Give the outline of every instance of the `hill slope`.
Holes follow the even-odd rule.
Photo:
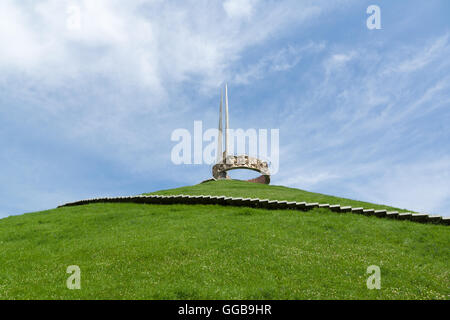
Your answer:
[[[298,189],[279,186],[267,185],[234,180],[222,180],[220,181],[212,181],[192,186],[188,186],[174,189],[164,190],[145,194],[175,195],[177,194],[196,195],[216,195],[234,197],[244,197],[265,199],[274,200],[279,200],[313,202],[346,205],[354,207],[362,207],[374,209],[386,209],[401,212],[412,211],[383,205],[375,204],[359,201],[310,192]]]
[[[422,224],[349,214],[337,214],[324,209],[316,209],[306,212],[283,210],[272,211],[268,210],[210,205],[152,205],[113,203],[68,207],[0,219],[0,299],[121,299],[125,298],[136,299],[336,299],[449,299],[450,229],[446,226]],[[328,197],[282,187],[254,185],[242,182],[226,182],[205,184],[160,192],[166,194],[194,192],[236,196],[255,196],[283,200],[320,201],[309,197]],[[366,286],[366,268],[372,264],[381,267],[381,290],[368,290]],[[66,267],[77,264],[81,269],[81,290],[66,289]],[[341,205],[353,200],[337,199]],[[319,202],[333,202],[328,198]]]

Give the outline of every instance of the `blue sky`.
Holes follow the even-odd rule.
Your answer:
[[[98,196],[128,195],[194,184],[212,176],[209,165],[174,165],[170,158],[172,148],[171,133],[178,128],[193,129],[194,120],[202,120],[205,126],[216,127],[220,85],[225,82],[229,84],[230,122],[232,128],[274,128],[280,130],[280,170],[272,179],[272,184],[290,186],[317,192],[390,205],[428,213],[450,216],[450,46],[449,1],[377,0],[308,1],[292,0],[267,1],[259,0],[195,1],[129,0],[64,1],[56,0],[27,1],[1,0],[0,6],[0,217],[51,208],[66,202]],[[381,31],[366,28],[367,7],[373,3],[381,8]],[[67,28],[73,5],[80,9],[80,29]]]

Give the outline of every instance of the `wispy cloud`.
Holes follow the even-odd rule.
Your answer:
[[[232,18],[236,18],[249,17],[251,16],[254,10],[254,6],[260,1],[252,0],[228,0],[224,1],[223,6],[228,16]]]
[[[450,217],[450,157],[444,157],[440,159],[425,161],[414,161],[408,164],[395,164],[382,170],[380,176],[371,179],[364,184],[360,186],[354,191],[359,193],[365,199],[379,203],[388,203],[401,208],[413,209],[419,212],[439,213]]]
[[[4,77],[22,71],[28,78],[33,77],[38,81],[48,81],[55,85],[65,80],[76,81],[95,74],[106,75],[124,85],[140,85],[159,94],[167,84],[186,81],[194,77],[204,85],[215,86],[226,78],[228,66],[247,48],[259,44],[294,20],[301,22],[320,9],[308,3],[294,4],[288,0],[260,7],[255,0],[238,1],[230,0],[224,2],[190,1],[181,6],[176,1],[108,1],[104,0],[92,1],[82,0],[74,2],[68,1],[45,0],[37,3],[6,0],[0,4],[0,41],[2,48],[0,55],[0,68]],[[67,29],[68,8],[74,5],[80,9],[80,30]]]
[[[449,214],[444,205],[450,203],[450,186],[445,178],[448,174],[450,163],[448,156],[440,146],[449,135],[449,131],[438,125],[450,115],[450,90],[449,65],[446,58],[450,53],[450,45],[447,33],[423,43],[392,46],[369,53],[365,47],[342,48],[323,57],[322,69],[316,68],[317,77],[308,92],[300,94],[299,100],[304,102],[302,106],[289,108],[290,114],[280,126],[285,129],[291,128],[289,141],[284,150],[302,150],[298,153],[284,154],[280,162],[282,167],[290,169],[280,173],[274,181],[298,187],[316,190],[328,190],[333,193],[374,202],[390,204],[412,209]],[[299,119],[305,119],[297,131]],[[306,171],[308,179],[303,178]]]
[[[323,43],[316,44],[311,42],[310,44],[300,46],[298,45],[290,45],[273,53],[270,53],[264,56],[256,63],[250,66],[246,66],[244,70],[239,70],[234,76],[233,83],[238,84],[248,84],[253,81],[266,77],[271,76],[271,73],[286,71],[295,67],[301,60],[304,55],[309,55],[317,53],[325,49],[325,44]]]

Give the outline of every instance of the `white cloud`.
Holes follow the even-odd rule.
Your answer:
[[[293,169],[295,170],[290,170],[289,175],[275,181],[277,184],[294,187],[298,187],[306,189],[310,189],[316,187],[317,184],[326,182],[331,184],[331,180],[335,180],[341,178],[336,174],[321,170],[314,172],[310,170],[300,169]]]
[[[397,65],[391,67],[392,71],[397,72],[411,72],[416,71],[423,68],[440,57],[444,53],[449,53],[449,47],[448,43],[449,39],[449,34],[445,34],[437,39],[430,45],[416,53],[410,58],[403,61]]]
[[[288,1],[282,1],[268,5],[264,9],[257,9],[256,1],[228,1],[222,4],[205,1],[189,1],[181,6],[177,1],[148,1],[88,0],[70,1],[44,0],[37,2],[20,2],[12,0],[5,0],[0,3],[0,68],[3,77],[24,73],[28,78],[33,77],[41,84],[59,85],[65,81],[82,80],[95,74],[113,74],[125,84],[133,83],[159,94],[167,84],[187,81],[195,77],[204,87],[216,86],[230,74],[228,68],[246,48],[259,44],[276,31],[294,21],[299,24],[318,11],[317,7],[307,4],[293,4]],[[72,15],[66,10],[72,6],[79,6],[81,30],[67,29],[67,21]]]
[[[348,62],[349,62],[357,56],[356,52],[352,50],[353,51],[351,51],[347,53],[339,53],[333,54],[324,62],[325,68],[327,73],[338,70],[341,68],[345,67]]]
[[[409,164],[404,164],[391,166],[382,170],[383,174],[358,187],[357,191],[364,199],[378,203],[388,203],[394,206],[402,208],[411,209],[420,212],[439,214],[450,216],[450,210],[448,206],[450,203],[450,157],[445,157],[431,161],[424,162],[420,160]]]
[[[253,14],[253,9],[257,1],[255,0],[226,0],[223,4],[223,6],[228,16],[232,18],[238,18],[249,17]]]
[[[305,55],[309,55],[317,53],[324,50],[326,46],[324,43],[312,43],[312,42],[306,45],[289,45],[272,53],[269,53],[264,56],[256,63],[245,67],[245,69],[237,71],[232,82],[236,84],[248,84],[255,80],[270,76],[274,72],[279,72],[286,71],[295,67]]]

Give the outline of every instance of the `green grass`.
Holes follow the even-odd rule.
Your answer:
[[[386,209],[401,212],[412,212],[411,210],[396,208],[390,206],[375,204],[327,195],[281,186],[266,185],[234,180],[221,180],[208,182],[201,184],[173,189],[159,191],[146,194],[172,195],[176,194],[195,195],[220,195],[234,197],[241,197],[267,199],[273,200],[288,201],[327,203],[331,205],[336,204],[355,207],[362,207],[370,209]]]
[[[324,209],[317,209],[307,212],[284,210],[275,211],[237,207],[225,207],[210,205],[154,205],[110,203],[68,207],[0,219],[0,299],[338,299],[449,299],[450,230],[447,226],[423,224],[350,214],[337,214]],[[288,188],[263,186],[259,191],[250,184],[247,196],[295,200],[296,197],[310,194]],[[192,186],[181,193],[195,192],[234,195],[241,183],[233,183]],[[366,268],[372,264],[381,267],[381,290],[368,290],[366,286]],[[66,267],[77,264],[81,269],[81,290],[66,289]]]

